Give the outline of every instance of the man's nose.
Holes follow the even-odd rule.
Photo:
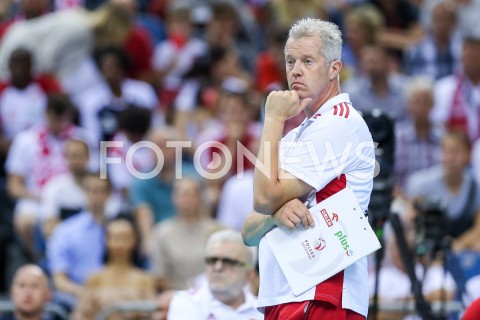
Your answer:
[[[225,268],[225,265],[223,261],[224,260],[218,259],[213,266],[214,269],[217,270],[221,270]]]
[[[300,75],[302,71],[302,66],[301,61],[296,61],[294,64],[293,68],[292,69],[292,74],[296,75]]]

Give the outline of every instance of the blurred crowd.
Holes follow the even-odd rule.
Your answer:
[[[467,306],[480,295],[480,28],[476,20],[480,15],[480,0],[11,0],[0,1],[0,291],[6,293],[28,271],[51,284],[52,294],[42,292],[39,301],[51,299],[77,319],[92,319],[102,308],[119,301],[151,300],[158,304],[154,319],[165,319],[173,295],[177,313],[181,304],[203,303],[199,295],[208,294],[227,305],[232,297],[216,293],[209,273],[249,269],[235,283],[225,284],[246,308],[231,303],[228,310],[247,310],[244,316],[255,317],[253,303],[256,291],[255,259],[245,258],[245,252],[230,260],[209,253],[208,237],[224,229],[240,231],[245,217],[253,208],[253,169],[262,126],[262,106],[269,91],[287,89],[283,51],[288,29],[298,18],[317,17],[337,23],[343,34],[341,85],[357,110],[367,113],[377,109],[392,119],[395,145],[391,209],[400,215],[426,298],[433,300],[460,300]],[[385,256],[379,276],[378,298],[381,302],[412,300],[411,286],[388,223],[385,227]],[[445,227],[432,245],[418,242],[419,218],[439,211]],[[451,253],[460,259],[464,253],[470,254],[471,268],[464,267],[465,282],[457,283],[458,275],[443,270]],[[288,121],[286,132],[303,122],[303,114]],[[188,296],[177,296],[176,291],[199,288]],[[11,247],[19,248],[20,257],[13,259]],[[235,234],[218,239],[235,243]],[[374,286],[375,264],[372,257],[372,295]],[[28,263],[14,276],[13,272],[23,263]],[[433,227],[422,225],[427,235]],[[247,287],[243,296],[239,285]]]

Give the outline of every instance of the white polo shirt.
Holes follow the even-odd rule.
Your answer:
[[[236,309],[231,308],[218,300],[212,295],[207,284],[200,287],[178,292],[173,298],[170,304],[167,319],[170,320],[182,320],[186,319],[191,320],[258,320],[263,319],[263,315],[256,309],[256,298],[248,291],[244,289],[245,302]]]
[[[367,209],[372,189],[375,163],[372,137],[364,120],[352,106],[348,94],[341,94],[324,103],[315,114],[285,136],[280,147],[280,167],[310,185],[317,191],[311,206],[329,197],[347,186],[353,190],[362,209]],[[363,258],[343,271],[304,293],[298,296],[294,295],[267,242],[263,237],[259,247],[260,279],[260,290],[258,300],[258,306],[261,310],[265,307],[284,303],[311,300],[320,300],[332,303],[354,311],[367,317],[369,303],[367,261]]]

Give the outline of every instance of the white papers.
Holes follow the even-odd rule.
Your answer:
[[[356,261],[380,248],[380,244],[359,205],[353,192],[350,188],[345,188],[310,209],[315,221],[315,227],[307,229],[301,227],[292,231],[281,228],[277,228],[267,233],[266,238],[294,294],[299,295],[344,269]]]

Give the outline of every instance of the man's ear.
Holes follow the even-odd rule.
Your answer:
[[[330,81],[335,80],[337,79],[340,72],[342,68],[342,63],[340,60],[336,60],[332,62],[331,61],[329,68],[329,79]]]

